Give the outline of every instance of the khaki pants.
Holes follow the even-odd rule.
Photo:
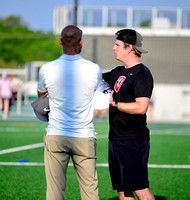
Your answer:
[[[45,149],[44,156],[47,187],[46,198],[48,200],[64,200],[65,189],[66,183],[66,173],[69,160],[71,155],[73,162],[74,169],[76,174],[80,189],[81,199],[84,200],[99,200],[98,191],[98,184],[96,166],[96,139],[92,138],[78,138],[62,136],[49,135],[44,137]]]

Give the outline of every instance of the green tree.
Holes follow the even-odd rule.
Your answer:
[[[58,42],[58,38],[51,33],[45,33],[41,31],[34,31],[29,29],[26,23],[22,21],[21,17],[17,16],[10,16],[4,19],[0,17],[0,68],[15,68],[19,65],[21,65],[27,62],[33,61],[37,60],[46,61],[52,60],[58,57],[61,53]]]
[[[151,25],[151,19],[146,19],[148,20],[145,20],[140,23],[140,27],[150,27]]]

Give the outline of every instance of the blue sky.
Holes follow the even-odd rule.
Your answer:
[[[74,4],[74,0],[0,0],[0,18],[4,18],[10,15],[18,15],[22,17],[23,21],[27,23],[29,27],[35,30],[51,31],[53,28],[53,9],[57,6],[69,5],[73,5]],[[135,0],[137,1],[129,0],[78,0],[79,5],[98,6],[115,6],[120,7],[118,6],[125,7],[129,6],[136,7],[146,7],[144,6],[153,7],[186,7],[190,8],[190,0]]]

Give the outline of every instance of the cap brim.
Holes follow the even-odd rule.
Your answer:
[[[142,47],[137,47],[134,45],[133,44],[134,48],[136,48],[139,52],[144,53],[148,53],[148,51],[141,48]]]

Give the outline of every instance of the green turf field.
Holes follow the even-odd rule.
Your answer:
[[[42,123],[32,118],[29,120],[25,118],[17,120],[16,119],[5,121],[0,121],[0,200],[45,200],[45,194],[46,186],[44,170],[43,153],[43,136],[45,132],[46,123]],[[157,200],[190,200],[190,124],[172,124],[150,123],[148,125],[151,131],[151,147],[149,163],[149,177],[151,189]],[[108,152],[108,121],[99,119],[94,122],[97,134],[97,165],[99,184],[100,200],[114,200],[118,199],[116,192],[112,190],[107,164],[108,162],[107,156]],[[75,174],[72,166],[69,166],[67,174],[68,180],[66,190],[66,200],[80,200],[80,196],[79,189]]]

